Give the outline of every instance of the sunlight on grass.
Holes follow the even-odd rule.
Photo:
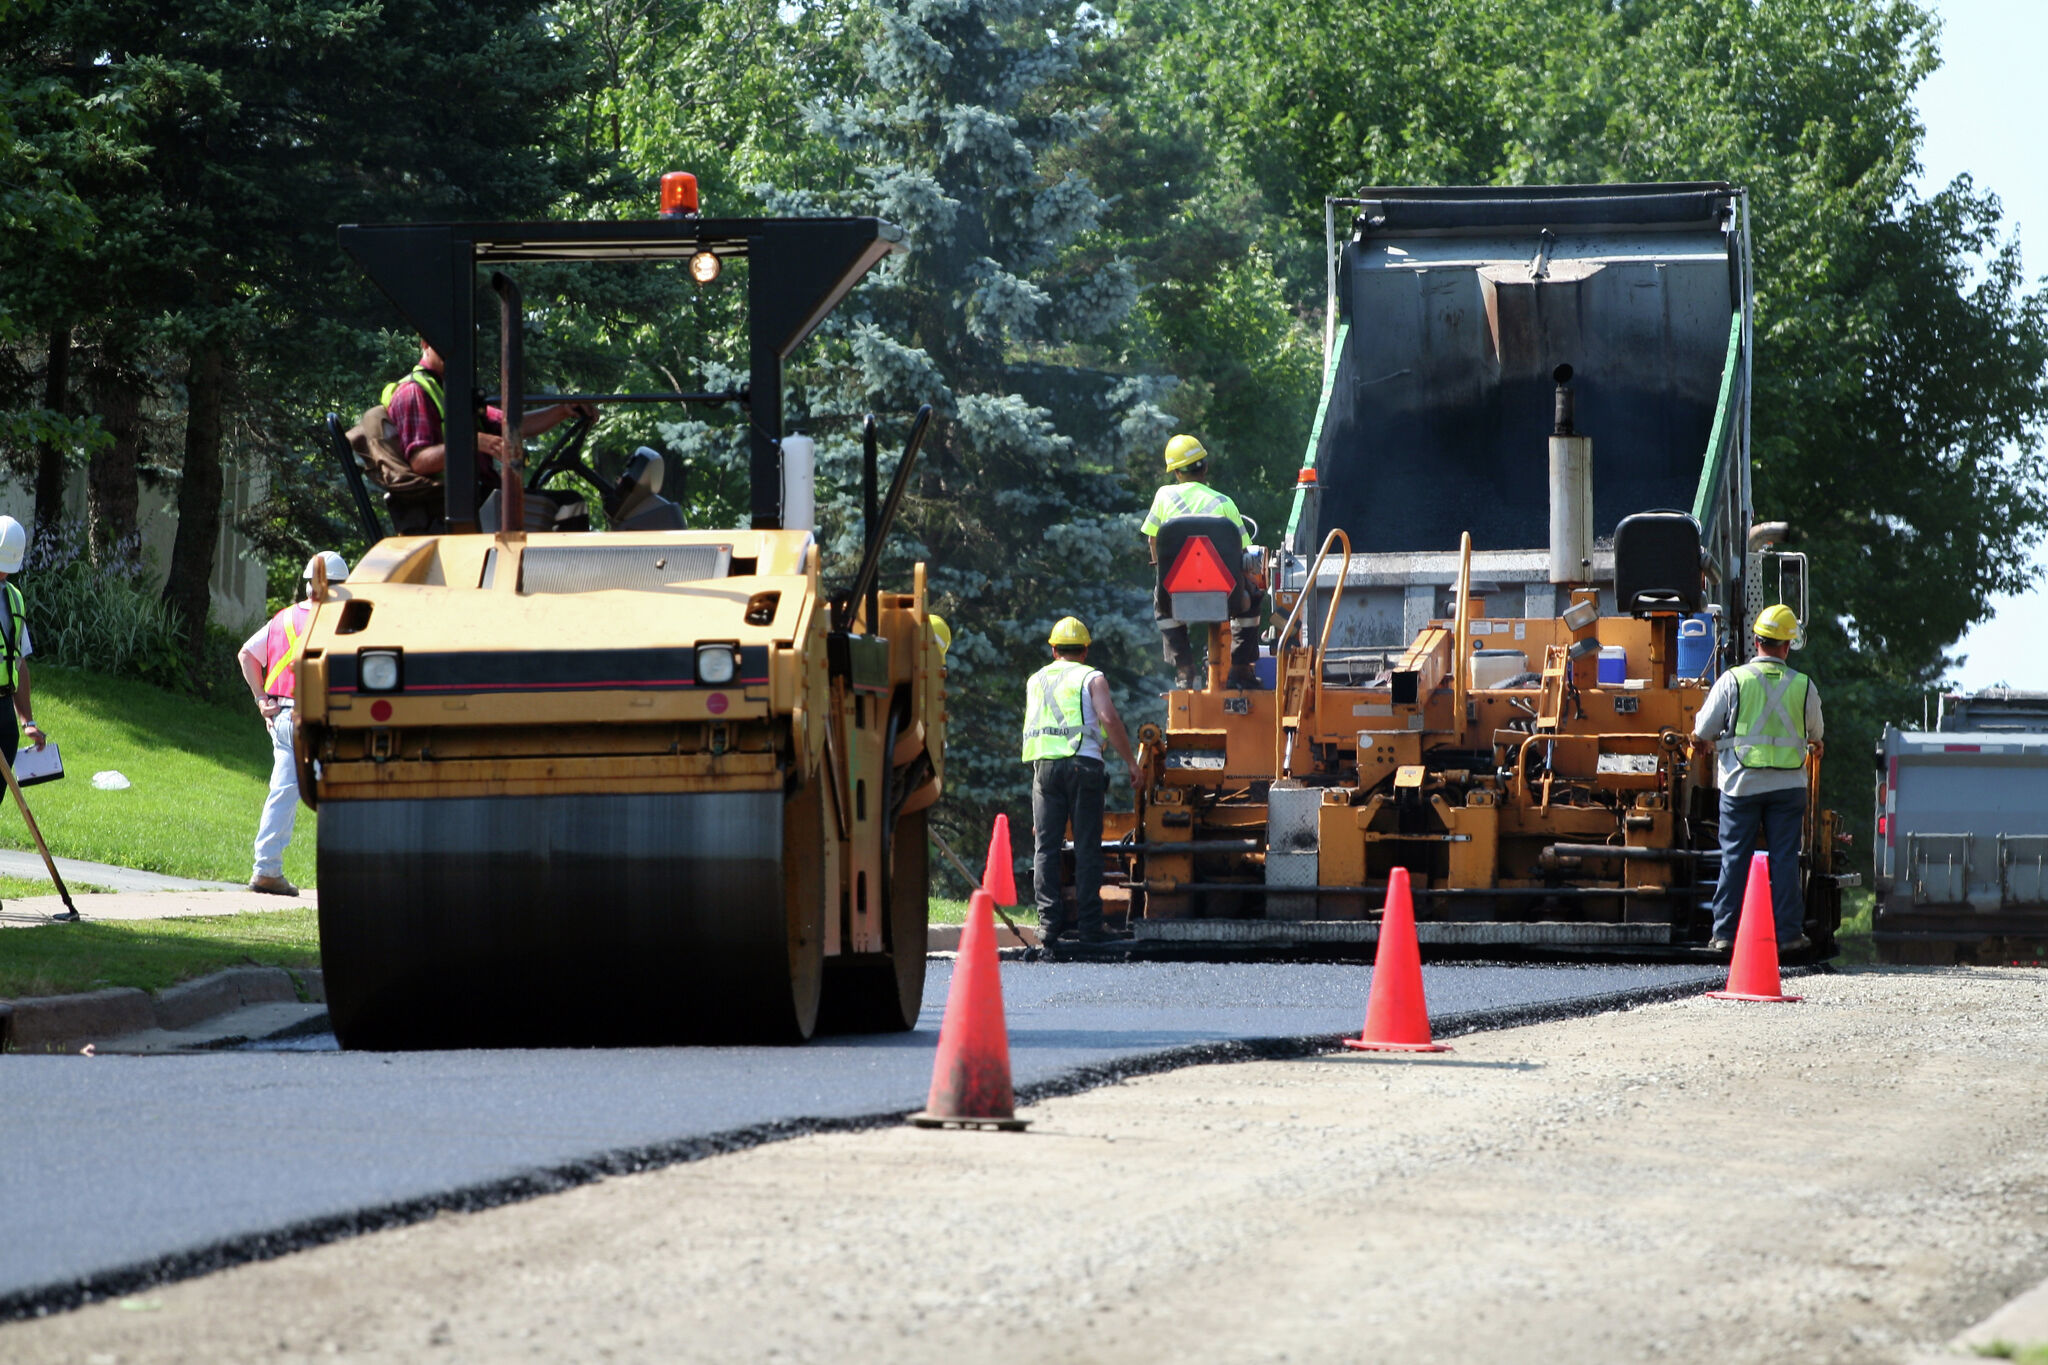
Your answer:
[[[119,986],[155,990],[229,967],[247,965],[298,967],[319,965],[317,914],[308,907],[266,912],[139,921],[103,921],[9,929],[0,933],[0,998],[73,993]]]
[[[29,789],[28,798],[53,854],[198,879],[242,882],[250,874],[254,834],[270,771],[271,745],[253,706],[212,706],[134,681],[39,665],[34,674],[37,713],[63,751],[67,777]],[[286,860],[286,877],[304,886],[315,877],[315,818],[302,808]],[[0,818],[0,845],[33,850],[34,844],[10,800]],[[94,789],[92,775],[103,770],[119,771],[133,784],[127,791]]]

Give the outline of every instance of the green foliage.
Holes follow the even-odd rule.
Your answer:
[[[16,998],[126,987],[155,991],[226,968],[249,965],[297,968],[319,965],[319,935],[316,911],[309,906],[275,911],[149,920],[100,921],[12,929],[0,934],[0,998]],[[90,916],[90,902],[80,908]]]
[[[37,717],[65,754],[66,778],[33,788],[32,801],[41,828],[54,854],[198,879],[242,883],[250,876],[257,819],[268,787],[272,750],[267,732],[244,690],[235,704],[214,704],[127,679],[39,663],[33,673]],[[317,822],[302,809],[285,861],[286,876],[302,886],[314,881]],[[32,850],[35,844],[12,810],[0,812],[0,846]],[[115,769],[131,781],[128,790],[106,791],[91,786],[93,772]]]
[[[74,533],[39,539],[21,580],[31,622],[37,665],[48,663],[136,679],[170,689],[186,684],[183,643],[173,616],[150,582],[150,574],[133,542],[97,565],[84,553],[83,536]]]

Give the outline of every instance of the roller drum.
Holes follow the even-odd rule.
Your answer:
[[[785,894],[784,797],[778,792],[730,792],[326,801],[319,808],[320,923],[329,1011],[342,1046],[370,1049],[803,1041],[816,1023],[822,962],[818,904]]]

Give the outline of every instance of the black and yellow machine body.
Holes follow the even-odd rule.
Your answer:
[[[1719,860],[1715,756],[1690,739],[1714,678],[1746,658],[1748,622],[1770,600],[1805,606],[1804,559],[1785,550],[1786,527],[1754,521],[1749,480],[1750,297],[1746,195],[1725,184],[1371,190],[1332,202],[1326,381],[1284,536],[1230,564],[1243,590],[1270,586],[1273,604],[1259,686],[1230,688],[1214,670],[1203,688],[1169,693],[1164,721],[1142,726],[1138,809],[1108,830],[1112,863],[1127,878],[1137,950],[1207,954],[1370,951],[1391,869],[1408,869],[1425,950],[1664,957],[1705,948]],[[1814,755],[1801,871],[1810,938],[1827,950],[1846,884],[1836,818],[1818,806]]]
[[[526,260],[747,261],[755,366],[749,391],[725,397],[749,406],[754,435],[752,525],[686,530],[674,505],[640,495],[629,524],[663,529],[481,531],[473,484],[447,481],[446,533],[381,539],[342,584],[317,583],[295,721],[302,793],[318,812],[321,939],[330,1014],[344,1048],[380,1048],[804,1040],[822,1023],[882,1030],[913,1027],[922,1000],[928,888],[926,814],[943,787],[945,657],[929,626],[923,564],[895,591],[876,583],[886,517],[869,516],[867,556],[831,593],[817,535],[787,525],[780,405],[781,361],[901,235],[878,220],[705,220],[681,217],[656,222],[343,228],[343,243],[447,362],[449,468],[470,468],[481,400],[469,306],[479,265]],[[513,527],[571,523],[579,498],[513,467],[497,509]],[[498,275],[504,335],[523,332],[516,287]],[[524,393],[516,340],[501,351],[500,391]],[[613,508],[631,490],[570,464]],[[914,437],[892,487],[891,515],[916,452]]]

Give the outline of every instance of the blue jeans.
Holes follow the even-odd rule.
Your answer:
[[[1752,855],[1757,849],[1760,831],[1769,860],[1777,942],[1786,943],[1803,934],[1804,908],[1800,893],[1799,856],[1808,794],[1803,786],[1732,798],[1725,795],[1720,800],[1719,837],[1722,859],[1720,875],[1713,901],[1713,938],[1733,940],[1736,933]]]

